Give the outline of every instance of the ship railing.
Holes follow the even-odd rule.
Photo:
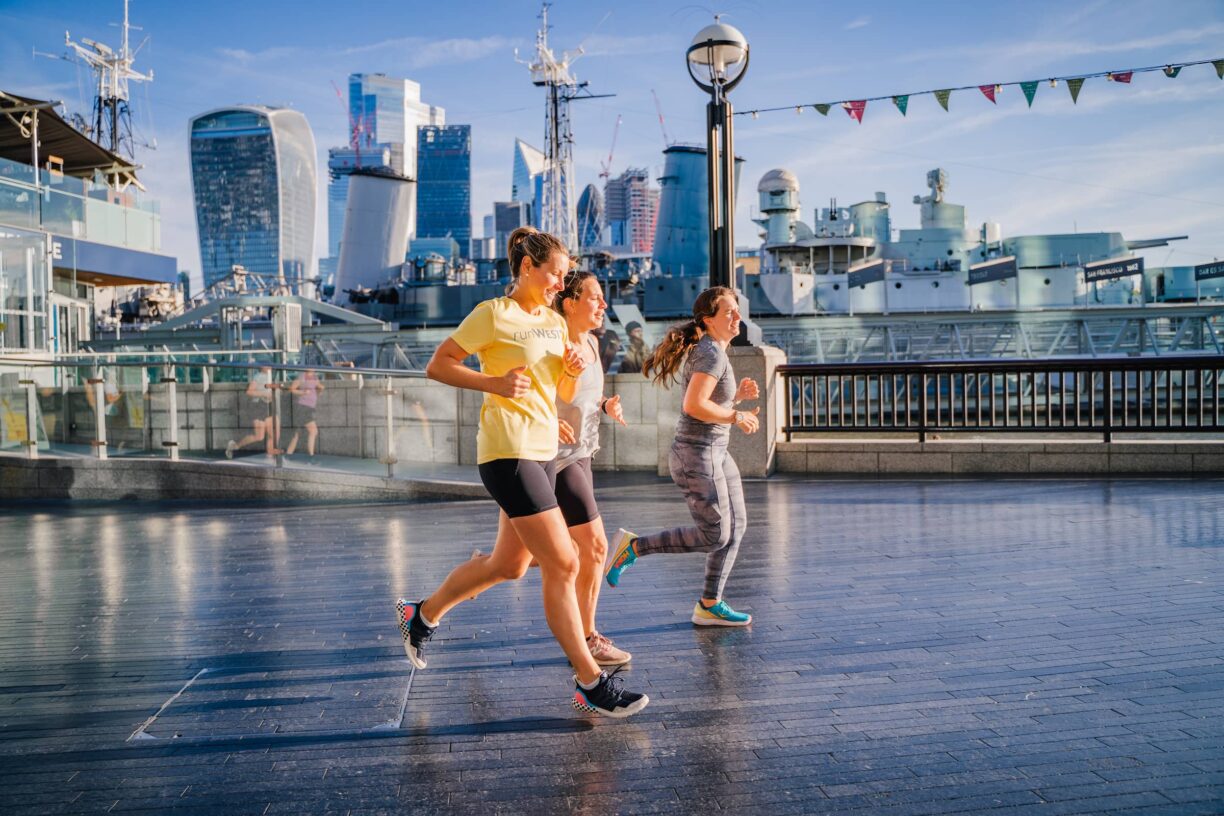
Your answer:
[[[1108,443],[1116,433],[1161,434],[1224,433],[1224,414],[1221,410],[1221,377],[1224,373],[1224,355],[1206,354],[1181,356],[838,364],[798,364],[778,366],[785,402],[783,432],[788,440],[803,433],[916,434],[920,442],[937,433],[1101,434]]]
[[[115,457],[209,460],[276,468],[320,467],[391,478],[459,462],[461,414],[475,420],[478,399],[465,401],[460,391],[429,381],[421,371],[340,366],[287,365],[271,358],[227,362],[169,359],[124,360],[121,355],[91,356],[69,361],[41,361],[0,355],[0,451],[38,459],[40,455],[107,459]],[[310,386],[311,373],[321,388]]]

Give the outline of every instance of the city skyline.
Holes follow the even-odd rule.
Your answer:
[[[949,172],[948,199],[967,206],[969,225],[1000,221],[1005,235],[1116,229],[1131,239],[1188,234],[1192,239],[1145,253],[1150,265],[1191,265],[1224,255],[1221,185],[1224,180],[1224,149],[1213,138],[1224,87],[1209,64],[1184,70],[1175,80],[1156,73],[1137,75],[1132,86],[1089,79],[1074,106],[1065,88],[1040,87],[1032,107],[1011,87],[993,105],[977,92],[955,92],[946,113],[929,97],[913,97],[905,117],[886,101],[870,104],[860,126],[839,110],[736,117],[736,151],[746,159],[737,200],[736,244],[758,244],[752,213],[757,179],[775,167],[788,168],[800,179],[803,220],[834,196],[842,206],[886,192],[898,227],[915,226],[919,217],[910,197],[925,192],[925,171],[940,165]],[[186,121],[207,110],[234,104],[286,104],[308,117],[324,167],[327,148],[347,143],[347,111],[331,86],[353,73],[384,73],[417,81],[431,103],[447,109],[447,120],[472,125],[472,211],[474,224],[508,196],[514,138],[540,145],[544,126],[544,97],[512,55],[528,56],[537,24],[537,3],[477,4],[419,15],[390,3],[360,3],[344,15],[328,14],[328,6],[218,2],[202,20],[180,9],[134,0],[131,17],[152,40],[137,57],[137,68],[155,71],[155,81],[132,88],[138,140],[157,140],[159,149],[138,152],[142,180],[163,206],[163,249],[198,280],[200,269],[191,201]],[[1021,8],[885,3],[870,10],[816,9],[795,3],[731,2],[721,9],[752,43],[752,67],[731,99],[737,110],[875,96],[970,84],[1014,81],[1223,57],[1224,11],[1217,3],[1190,1],[1169,8],[1140,3],[1032,3]],[[630,2],[611,7],[556,4],[550,14],[554,49],[587,48],[573,71],[595,91],[616,97],[574,103],[576,189],[596,180],[618,114],[624,117],[612,165],[614,176],[635,165],[660,170],[664,140],[650,91],[658,94],[670,140],[703,142],[705,98],[684,73],[683,54],[693,33],[710,20],[701,7]],[[32,1],[0,4],[0,58],[9,91],[64,100],[69,112],[86,110],[89,80],[70,64],[32,57],[30,51],[57,52],[65,25],[73,34],[112,43],[123,10],[119,0],[90,3],[68,1],[51,16]],[[326,256],[326,208],[319,208],[316,254]]]

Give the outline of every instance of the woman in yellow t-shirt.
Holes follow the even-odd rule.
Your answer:
[[[424,646],[448,610],[503,581],[520,578],[535,558],[541,570],[545,616],[552,632],[575,669],[573,707],[580,711],[618,718],[630,716],[648,705],[648,696],[623,690],[619,677],[603,673],[587,648],[576,592],[578,556],[555,496],[555,458],[558,452],[557,396],[571,400],[586,360],[569,342],[565,319],[550,308],[568,273],[571,261],[565,245],[554,236],[526,227],[513,231],[507,246],[513,283],[507,296],[480,303],[435,352],[425,371],[431,380],[484,393],[477,439],[477,462],[482,481],[501,509],[497,538],[491,557],[468,560],[454,569],[433,594],[418,602],[397,601],[397,619],[408,658],[416,668],[425,669]],[[467,368],[462,361],[473,353],[479,358],[480,372]]]

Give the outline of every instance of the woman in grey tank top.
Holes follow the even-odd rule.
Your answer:
[[[617,586],[624,571],[642,556],[659,553],[707,552],[704,586],[690,618],[694,624],[712,626],[744,626],[751,623],[751,615],[734,610],[722,600],[722,594],[748,523],[739,471],[727,448],[732,424],[749,435],[758,429],[757,407],[750,412],[735,409],[735,403],[759,398],[759,385],[748,377],[737,383],[725,348],[739,332],[740,316],[735,292],[723,287],[713,287],[702,292],[694,303],[692,319],[673,327],[647,360],[642,372],[664,385],[679,375],[684,383],[683,407],[669,455],[671,478],[683,491],[695,526],[671,529],[641,537],[621,528],[613,542],[614,556],[605,576],[610,586]]]

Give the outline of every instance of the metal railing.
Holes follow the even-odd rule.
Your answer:
[[[1100,433],[1108,443],[1114,433],[1224,433],[1220,379],[1224,371],[1224,355],[1166,357],[904,363],[808,364],[778,366],[786,402],[783,430],[788,441],[798,432],[917,433],[920,442],[933,432]]]
[[[121,456],[180,458],[180,453],[198,458],[240,457],[247,463],[281,468],[315,463],[320,458],[327,467],[394,476],[396,464],[451,465],[459,460],[459,392],[428,381],[420,371],[290,365],[265,362],[210,362],[182,359],[124,361],[113,354],[50,362],[0,356],[0,450],[21,451],[31,459],[42,453],[106,458]],[[312,382],[303,383],[305,372],[313,372]]]

